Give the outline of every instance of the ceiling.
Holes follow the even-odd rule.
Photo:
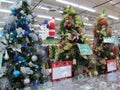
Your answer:
[[[74,3],[78,5],[80,5],[91,8],[92,9],[96,10],[96,12],[91,12],[80,8],[74,7],[74,8],[76,11],[81,17],[84,23],[87,23],[91,25],[85,25],[85,30],[87,34],[88,32],[90,36],[90,32],[92,35],[92,32],[93,26],[92,27],[91,24],[93,25],[94,20],[95,20],[98,15],[100,14],[103,9],[105,9],[108,16],[109,15],[115,16],[119,18],[118,20],[115,20],[111,18],[109,18],[109,22],[113,28],[114,32],[115,31],[114,33],[119,32],[120,28],[119,25],[120,27],[120,0],[65,0],[63,1],[68,1],[72,3]],[[32,8],[36,7],[35,8],[33,11],[36,15],[53,16],[56,18],[58,18],[62,19],[61,11],[66,7],[66,4],[61,3],[56,1],[57,0],[31,0],[32,2]],[[11,3],[1,2],[0,7],[1,8],[9,10],[12,4]],[[8,17],[9,13],[0,13],[0,23],[2,20],[2,22]],[[45,20],[45,18],[41,18],[37,17],[36,18],[38,22],[38,23],[42,23],[43,20]],[[56,20],[56,24],[59,25],[60,21],[61,20]],[[13,1],[13,2],[17,0],[6,0],[7,1]],[[4,1],[5,1],[5,0],[1,0]]]

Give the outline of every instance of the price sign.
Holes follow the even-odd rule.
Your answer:
[[[66,78],[68,78],[72,77],[72,61],[63,61],[61,62],[53,62],[52,65],[52,81],[58,80]]]
[[[77,45],[79,49],[81,54],[84,55],[90,55],[94,53],[92,51],[88,44],[77,44]]]
[[[107,72],[109,72],[117,70],[117,60],[115,59],[111,59],[113,60],[108,60],[106,61],[107,65]]]
[[[104,37],[103,40],[104,43],[115,43],[115,39],[111,37]]]

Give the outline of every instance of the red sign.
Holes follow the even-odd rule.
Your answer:
[[[117,60],[115,59],[110,59],[112,60],[108,60],[106,61],[107,65],[107,72],[111,72],[117,70]]]
[[[58,80],[66,78],[68,78],[72,77],[72,61],[63,61],[61,62],[53,62],[52,65],[52,81]]]

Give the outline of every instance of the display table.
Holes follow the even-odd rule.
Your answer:
[[[92,78],[83,76],[81,75],[77,77],[66,79],[58,81],[53,82],[49,81],[43,84],[42,84],[35,88],[36,87],[29,87],[29,86],[23,89],[24,90],[120,90],[120,71],[115,72],[104,75],[99,76],[101,77],[96,77]]]

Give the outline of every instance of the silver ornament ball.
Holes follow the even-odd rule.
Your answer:
[[[31,58],[31,59],[33,62],[37,61],[38,57],[35,55],[34,54]]]
[[[25,78],[24,81],[25,86],[26,85],[30,83],[30,79],[29,78]]]

